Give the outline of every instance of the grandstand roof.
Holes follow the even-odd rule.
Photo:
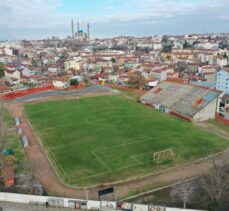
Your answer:
[[[159,85],[142,96],[140,100],[145,103],[149,105],[158,106],[162,106],[169,109],[171,112],[175,112],[188,117],[192,117],[199,111],[207,105],[216,98],[218,97],[219,93],[210,89],[189,84],[185,84],[167,81],[159,84]]]

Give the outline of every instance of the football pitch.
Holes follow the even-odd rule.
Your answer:
[[[122,95],[116,95],[114,96],[104,96],[83,98],[75,100],[55,101],[32,104],[25,105],[25,112],[33,127],[42,140],[44,147],[48,150],[48,155],[62,180],[69,185],[81,187],[112,182],[125,180],[149,174],[159,170],[168,168],[178,164],[189,162],[226,149],[229,145],[229,141],[210,133],[200,130],[192,124],[140,104]]]

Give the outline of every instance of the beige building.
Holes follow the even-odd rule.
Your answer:
[[[20,80],[21,79],[21,75],[22,75],[20,71],[16,70],[8,70],[4,71],[5,74],[5,78],[17,79]]]
[[[73,60],[69,60],[71,61],[66,61],[64,64],[65,70],[66,72],[69,68],[70,69],[80,70],[80,62]]]

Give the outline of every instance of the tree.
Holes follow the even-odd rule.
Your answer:
[[[32,65],[33,67],[37,67],[38,65],[38,63],[36,59],[32,58]]]
[[[70,85],[73,86],[74,85],[78,85],[79,83],[77,79],[71,79],[70,81]]]
[[[217,167],[213,159],[213,167],[208,175],[201,176],[201,184],[206,193],[207,193],[212,201],[209,205],[209,210],[216,210],[217,207],[221,199],[223,199],[227,195],[229,188],[229,168],[227,167]]]
[[[220,49],[224,49],[228,47],[228,41],[229,40],[225,39],[223,40],[219,43],[219,47]]]
[[[85,84],[87,87],[90,83],[90,78],[88,72],[88,71],[84,73],[83,78]]]
[[[172,190],[170,194],[172,197],[176,197],[175,196],[182,200],[183,204],[183,208],[186,208],[187,203],[188,203],[190,198],[194,191],[196,187],[196,184],[192,181],[181,181],[180,183],[174,186],[173,186]]]
[[[162,53],[163,52],[168,53],[172,51],[172,46],[173,48],[172,44],[165,44],[167,45],[163,45]]]
[[[0,77],[4,77],[5,73],[4,75],[4,72],[6,69],[4,65],[5,64],[0,63]]]
[[[185,44],[184,42],[183,47],[184,49],[188,48],[191,48],[193,46],[191,45],[185,40]],[[194,44],[193,43],[193,45],[194,45]]]
[[[112,63],[115,63],[116,62],[115,58],[111,58]]]
[[[149,48],[147,46],[145,49],[145,53],[148,54],[149,52]]]
[[[224,58],[228,59],[228,56],[226,52],[225,52],[223,56]]]
[[[193,42],[193,46],[199,44],[201,42],[197,40]]]
[[[185,63],[181,62],[178,62],[177,65],[178,66],[174,69],[178,72],[181,73],[185,71],[186,70],[186,66]]]
[[[61,56],[61,59],[67,59],[69,57],[68,53],[64,52]]]
[[[169,56],[168,54],[166,57],[167,60],[170,60],[171,58],[170,54]]]
[[[162,43],[167,43],[169,38],[169,36],[167,35],[163,35],[162,39]]]
[[[140,72],[138,72],[130,76],[129,81],[129,83],[132,87],[137,88],[143,87],[145,85],[146,81],[145,79]]]
[[[120,66],[113,66],[113,74],[120,74],[124,71],[118,67]]]

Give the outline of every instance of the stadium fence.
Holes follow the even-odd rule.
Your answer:
[[[0,192],[0,202],[5,202],[18,203],[34,205],[34,206],[39,205],[47,206],[60,207],[71,208],[75,209],[88,210],[105,210],[109,211],[114,210],[118,210],[139,211],[192,211],[194,210],[176,208],[172,208],[163,206],[153,205],[139,204],[123,202],[109,201],[100,201],[80,199],[66,198],[46,196],[40,196],[21,194],[10,193]]]
[[[54,88],[53,84],[48,84],[40,87],[32,88],[24,90],[17,91],[9,93],[8,93],[1,96],[6,100],[10,100],[14,99],[28,95],[44,91],[46,91],[54,89]]]
[[[122,89],[127,91],[131,91],[139,93],[144,93],[148,92],[145,90],[136,89],[124,86],[121,86],[113,84],[105,84],[105,85],[110,87],[113,88]]]

